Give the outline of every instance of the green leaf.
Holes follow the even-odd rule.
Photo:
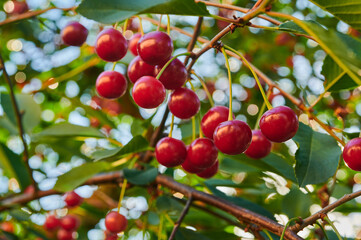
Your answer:
[[[19,209],[14,209],[16,210],[11,210],[9,213],[12,217],[19,221],[29,221],[31,214],[29,214],[29,213]]]
[[[43,139],[43,138],[52,137],[88,137],[103,138],[105,137],[101,132],[94,128],[75,125],[68,123],[59,123],[61,124],[54,125],[48,128],[47,128],[41,132],[36,134],[32,137],[34,141],[39,141]]]
[[[99,162],[94,162],[86,163],[80,166],[74,168],[60,176],[59,177],[54,187],[54,189],[58,191],[65,192],[70,191],[82,184],[87,180],[96,174],[97,174],[103,171],[110,169],[111,165],[107,162],[97,161]]]
[[[289,193],[284,197],[282,204],[282,211],[290,218],[296,217],[300,217],[304,218],[308,216],[309,216],[310,212],[309,211],[310,207],[313,203],[311,198],[310,195],[305,194],[296,187],[293,187]]]
[[[163,196],[158,197],[156,201],[156,206],[159,212],[168,212],[172,214],[178,214],[182,211],[183,207],[183,206],[181,203],[174,199],[168,196],[163,195]]]
[[[309,0],[324,10],[329,12],[339,19],[350,25],[354,28],[358,30],[361,30],[361,17],[360,13],[361,9],[361,1],[357,0],[348,1],[338,0]]]
[[[301,34],[306,34],[308,33],[304,30],[294,22],[292,21],[287,21],[287,22],[280,24],[278,28],[279,30],[288,32],[292,33]],[[303,22],[308,22],[316,24],[320,26],[319,23],[316,22],[312,20],[306,20]]]
[[[23,94],[16,94],[16,99],[19,109],[22,114],[22,123],[26,132],[31,132],[32,129],[40,123],[41,117],[41,110],[40,106],[36,103],[31,95]],[[15,112],[12,105],[10,95],[5,93],[1,93],[1,97],[0,98],[2,106],[7,117],[12,124],[16,127],[17,123]]]
[[[322,183],[335,174],[337,168],[341,151],[335,139],[328,135],[313,131],[310,127],[302,123],[300,123],[298,131],[293,140],[297,142],[299,146],[299,148],[296,153],[296,165],[295,169],[298,182],[300,187],[303,187],[308,184],[315,184]]]
[[[176,233],[175,238],[175,240],[209,240],[211,239],[199,233],[192,230],[191,230],[184,228],[179,228]]]
[[[155,168],[150,168],[146,170],[128,169],[124,169],[124,177],[131,183],[137,185],[146,185],[154,181],[158,174],[158,170]]]
[[[8,177],[13,177],[17,180],[19,184],[21,189],[23,190],[28,186],[31,184],[31,179],[24,162],[19,155],[18,155],[13,152],[2,143],[0,143],[0,165],[3,170],[10,176]]]
[[[130,2],[127,0],[104,0],[100,1],[96,0],[84,0],[77,9],[78,12],[85,17],[102,23],[109,24],[122,21],[135,15],[143,14],[147,13],[164,14],[186,15],[195,16],[209,16],[209,14],[204,3],[197,3],[193,0],[151,0],[153,1],[145,0],[134,0]]]

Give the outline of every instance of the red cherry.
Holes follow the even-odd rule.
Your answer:
[[[252,133],[252,140],[250,145],[245,152],[245,154],[249,157],[256,159],[263,158],[267,156],[271,151],[272,143],[264,136],[260,130],[253,130]]]
[[[154,73],[155,66],[151,65],[150,65],[145,62],[138,56],[136,56],[130,63],[128,67],[128,77],[131,82],[134,83],[140,78],[143,76],[155,76]]]
[[[60,221],[57,217],[53,215],[49,215],[46,219],[44,225],[45,229],[49,231],[51,231],[57,229],[60,225]]]
[[[77,22],[71,22],[62,29],[61,33],[61,37],[63,41],[66,45],[75,46],[80,46],[86,41],[88,33],[88,30],[81,24]]]
[[[216,147],[222,152],[226,154],[233,155],[239,154],[245,151],[251,143],[252,135],[251,129],[249,127],[245,122],[238,120],[230,120],[232,121],[227,121],[219,124],[215,130],[213,137]]]
[[[68,207],[72,207],[80,205],[83,199],[83,198],[78,195],[78,194],[73,191],[70,192],[69,192],[65,195],[65,199],[64,200],[66,204]]]
[[[113,233],[117,233],[121,232],[125,230],[127,226],[127,219],[121,214],[117,212],[113,211],[112,211],[108,213],[105,218],[105,225],[107,230]]]
[[[29,9],[27,4],[26,1],[13,1],[15,0],[11,1],[11,2],[13,5],[13,7],[9,13],[11,15],[16,15],[24,13],[28,11]]]
[[[98,77],[96,81],[96,89],[99,95],[105,98],[111,99],[118,98],[124,95],[127,89],[127,82],[125,78],[121,73],[114,71],[106,71],[101,73]]]
[[[0,229],[7,232],[14,233],[14,226],[12,222],[4,222],[0,224]]]
[[[103,232],[105,233],[105,238],[106,236],[105,240],[118,240],[118,236],[117,233],[112,233],[108,231]]]
[[[99,57],[104,60],[110,62],[118,61],[123,58],[126,54],[127,50],[127,42],[123,35],[117,30],[112,28],[108,29],[106,29],[100,32],[97,37],[95,46],[95,50]]]
[[[168,103],[169,110],[177,117],[181,119],[188,119],[196,115],[200,108],[200,101],[197,95],[191,90],[187,88],[178,88],[171,94],[170,99]]]
[[[228,120],[229,110],[227,107],[221,106],[217,106],[212,108],[203,116],[203,117],[201,121],[201,127],[202,131],[207,138],[213,139],[213,135],[214,131],[219,124]]]
[[[207,138],[199,138],[195,140],[190,144],[190,145],[187,152],[187,158],[185,162],[189,161],[186,166],[186,167],[193,166],[191,167],[197,169],[201,169],[203,170],[210,167],[214,164],[217,159],[218,153],[217,149],[213,141]]]
[[[211,167],[207,168],[204,170],[196,174],[200,177],[205,178],[210,178],[214,176],[218,171],[219,165],[219,161],[217,160]]]
[[[163,84],[166,89],[174,90],[179,88],[183,86],[187,80],[188,78],[188,74],[186,69],[183,63],[178,59],[174,59],[167,67],[164,71],[159,79]],[[155,76],[160,72],[164,65],[165,64],[161,65],[157,65],[155,68]]]
[[[133,98],[136,104],[141,107],[144,108],[148,109],[157,107],[164,101],[166,96],[166,92],[164,87],[162,83],[155,78],[150,76],[144,76],[137,80],[137,81],[134,85],[132,92]]]
[[[167,167],[174,167],[179,165],[183,163],[185,160],[187,156],[187,152],[185,144],[180,140],[174,138],[166,137],[160,140],[157,144],[155,149],[156,157],[159,163]]]
[[[298,122],[298,118],[294,111],[290,108],[286,106],[279,106],[265,112],[262,116],[259,123],[260,128],[264,136],[271,141],[276,142],[283,142],[288,140],[292,138],[297,132],[299,124]]]
[[[139,40],[137,47],[138,53],[141,58],[147,63],[151,65],[155,65],[162,64],[169,60],[173,50],[173,44],[171,38],[164,32],[155,31],[146,34],[142,36]]]
[[[351,139],[345,146],[343,152],[343,158],[344,160],[347,164],[350,169],[357,171],[361,171],[361,138],[353,138],[355,139]]]
[[[137,56],[138,54],[137,49],[137,45],[139,41],[140,37],[141,39],[141,34],[139,33],[137,33],[133,35],[129,41],[129,49],[133,55]]]
[[[74,236],[74,232],[65,230],[66,229],[59,229],[59,231],[57,233],[57,239],[60,240],[72,240],[74,239],[73,234]]]
[[[60,224],[62,228],[68,231],[72,231],[77,229],[79,226],[79,221],[77,217],[70,215],[68,215],[61,219]]]

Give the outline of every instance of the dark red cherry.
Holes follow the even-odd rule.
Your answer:
[[[229,121],[223,122],[218,125],[214,132],[213,138],[216,146],[221,152],[226,154],[233,155],[239,154],[245,151],[251,143],[252,135],[251,129],[249,127],[245,122],[238,120],[231,120]]]
[[[73,237],[74,233],[73,231],[68,231],[64,229],[59,229],[59,231],[57,233],[57,239],[60,240],[72,240],[76,238]]]
[[[133,98],[136,104],[141,107],[144,108],[148,109],[157,107],[164,101],[166,96],[166,92],[164,87],[162,83],[155,78],[150,76],[144,76],[137,80],[137,81],[134,85],[132,92]]]
[[[355,139],[351,139],[345,146],[343,152],[343,158],[344,160],[347,164],[350,169],[357,171],[361,171],[361,138],[353,138]]]
[[[182,164],[185,160],[187,156],[187,152],[185,144],[180,140],[173,138],[167,137],[160,139],[157,144],[155,150],[156,158],[160,164],[161,164],[167,167],[174,167]]]
[[[9,10],[11,11],[7,12],[11,15],[16,15],[24,13],[28,11],[29,9],[27,4],[26,1],[18,1],[14,0],[9,3],[10,9]],[[14,6],[10,6],[11,4]]]
[[[260,130],[252,130],[252,139],[251,143],[245,152],[245,154],[249,157],[256,159],[262,158],[267,156],[271,151],[272,143],[264,136]]]
[[[188,148],[187,154],[187,158],[186,162],[188,159],[190,165],[196,169],[201,169],[203,170],[210,167],[214,164],[217,159],[218,153],[217,149],[213,141],[207,138],[198,138],[191,143]]]
[[[83,198],[78,195],[78,194],[73,191],[70,192],[69,192],[65,195],[65,199],[64,200],[66,204],[68,207],[72,207],[80,205],[83,200]]]
[[[128,77],[131,82],[134,83],[141,77],[144,76],[155,76],[154,73],[155,66],[151,65],[150,65],[145,62],[138,56],[136,56],[130,63],[128,67]]]
[[[105,218],[105,225],[107,230],[113,233],[117,233],[121,232],[125,230],[127,226],[127,219],[121,214],[117,212],[113,211],[112,211],[108,213]]]
[[[228,120],[229,110],[227,107],[221,106],[215,106],[217,107],[212,107],[203,117],[201,121],[201,127],[202,131],[207,138],[213,139],[213,135],[214,131],[219,124]]]
[[[86,41],[88,33],[88,30],[81,24],[77,22],[71,22],[62,29],[61,33],[61,37],[63,41],[66,45],[75,46],[80,46]]]
[[[189,173],[198,173],[203,171],[205,169],[203,168],[198,168],[193,165],[188,158],[183,162],[183,164],[181,165],[183,169]]]
[[[170,97],[168,104],[169,109],[172,113],[175,116],[181,119],[188,119],[196,115],[200,108],[200,101],[197,95],[191,90],[187,88],[182,88],[177,89],[173,91]]]
[[[264,113],[261,118],[259,124],[261,130],[264,136],[271,141],[276,142],[283,142],[288,140],[292,138],[296,133],[298,129],[299,124],[298,122],[298,118],[294,111],[290,108],[286,106],[280,106],[269,110]]]
[[[60,222],[61,228],[66,229],[64,230],[71,231],[76,230],[79,226],[79,222],[78,218],[72,215],[68,215],[64,217],[63,217]]]
[[[103,232],[105,233],[105,240],[118,240],[118,236],[117,233],[113,233],[108,231]]]
[[[141,34],[139,33],[137,33],[133,35],[129,41],[129,49],[133,55],[137,56],[138,55],[137,46],[138,42],[141,37]]]
[[[205,178],[210,178],[214,176],[218,171],[219,165],[219,161],[217,160],[211,167],[207,168],[204,170],[196,174],[200,177]]]
[[[124,95],[127,89],[127,81],[124,76],[120,73],[115,71],[106,71],[101,73],[98,77],[96,81],[96,89],[99,95],[105,98],[110,99],[118,98]]]
[[[183,86],[187,80],[188,76],[187,70],[186,69],[183,63],[178,59],[174,59],[166,68],[159,79],[163,84],[166,89],[174,90],[179,88]],[[155,68],[155,77],[160,72],[164,65],[165,64],[161,65],[157,65]]]
[[[142,36],[139,40],[137,47],[138,53],[141,58],[146,62],[151,65],[163,64],[168,60],[169,60],[173,50],[173,44],[171,38],[164,32],[155,31],[146,34]]]
[[[60,225],[60,218],[59,220],[56,216],[52,215],[51,215],[47,216],[47,217],[45,221],[44,226],[46,230],[51,231],[57,229]]]
[[[124,57],[126,55],[127,51],[127,42],[123,35],[117,30],[112,28],[108,29],[106,29],[100,32],[97,37],[95,46],[95,50],[99,57],[104,60],[109,62],[113,62],[118,61]]]

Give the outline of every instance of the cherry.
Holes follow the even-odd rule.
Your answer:
[[[163,84],[166,89],[174,90],[179,88],[183,86],[187,80],[188,78],[188,74],[186,69],[183,63],[178,59],[174,59],[166,68],[159,79]],[[155,76],[160,72],[163,67],[164,63],[163,65],[157,65],[155,68]]]
[[[139,33],[137,33],[133,35],[129,41],[129,49],[133,55],[137,56],[138,55],[137,46],[138,43],[140,38],[141,38],[141,34]]]
[[[174,167],[179,165],[183,163],[185,160],[187,156],[187,152],[185,144],[181,141],[177,139],[169,137],[165,137],[160,140],[157,144],[155,150],[156,158],[160,164],[161,164],[167,167]]]
[[[169,110],[177,117],[181,119],[188,119],[195,115],[196,115],[200,108],[200,101],[197,95],[191,90],[187,88],[177,88],[171,95],[168,104]]]
[[[204,170],[206,170],[202,168],[198,168],[192,165],[192,164],[188,158],[186,158],[186,159],[181,166],[182,166],[183,169],[189,173],[199,173],[203,171]]]
[[[353,138],[355,139],[351,139],[345,146],[343,152],[343,158],[344,160],[347,164],[350,169],[357,171],[361,171],[361,138]]]
[[[248,125],[244,122],[239,120],[231,120],[229,121],[223,122],[218,125],[214,132],[213,138],[216,146],[220,151],[226,154],[233,155],[239,154],[243,152],[247,149],[251,142],[252,138],[252,134],[251,130]]]
[[[53,215],[49,215],[46,219],[44,225],[45,229],[50,231],[54,230],[60,226],[60,221],[57,217]]]
[[[117,212],[113,211],[112,211],[108,213],[105,218],[105,225],[107,230],[113,233],[117,233],[121,232],[125,230],[127,226],[127,219],[121,214]]]
[[[259,124],[261,130],[264,136],[271,141],[276,142],[283,142],[288,140],[292,138],[297,132],[299,124],[298,122],[298,118],[294,111],[290,108],[286,106],[280,106],[269,110],[264,113],[261,118]]]
[[[27,4],[26,1],[18,1],[12,0],[14,1],[9,2],[10,11],[8,13],[11,15],[16,15],[24,13],[28,11],[29,9]],[[12,5],[14,6],[11,6]]]
[[[66,216],[60,220],[60,224],[62,228],[68,231],[72,231],[77,229],[79,226],[79,221],[77,217],[70,215],[68,215]]]
[[[264,136],[260,130],[253,130],[252,133],[252,139],[251,143],[245,152],[245,154],[249,157],[256,159],[262,158],[267,156],[271,151],[272,143]]]
[[[132,92],[133,98],[136,104],[141,107],[146,109],[155,108],[159,106],[165,99],[166,95],[166,92],[164,87],[162,83],[155,78],[151,76],[144,76],[137,80],[137,81],[134,85]]]
[[[81,24],[77,22],[71,22],[64,27],[61,32],[61,37],[63,41],[66,45],[75,46],[81,46],[86,41],[88,33],[88,30]]]
[[[114,71],[106,71],[101,73],[98,77],[96,81],[96,89],[99,95],[105,98],[110,99],[118,98],[124,95],[127,89],[127,82],[125,78],[121,73]]]
[[[0,229],[7,232],[14,233],[14,226],[12,222],[4,222],[0,224]]]
[[[65,195],[65,199],[64,200],[66,204],[68,207],[72,207],[80,205],[83,199],[83,198],[78,195],[78,194],[73,191],[70,192],[69,192]]]
[[[203,170],[210,167],[214,164],[217,159],[218,153],[217,149],[213,141],[207,138],[198,138],[191,143],[188,149],[187,154],[186,165],[186,167],[193,166],[191,167],[197,169],[201,169]],[[187,162],[188,159],[189,162]]]
[[[145,62],[138,56],[136,56],[130,63],[128,67],[128,77],[131,82],[134,83],[141,77],[144,76],[155,76],[154,73],[155,66],[151,65],[150,65]]]
[[[117,30],[112,28],[108,29],[106,29],[100,32],[97,37],[95,46],[95,50],[99,57],[104,60],[109,62],[113,62],[117,61],[121,59],[126,55],[127,49],[127,42],[123,35]]]
[[[74,232],[65,230],[66,229],[59,229],[59,231],[57,233],[57,239],[60,240],[73,240],[74,238],[73,236]]]
[[[171,38],[164,32],[155,31],[146,34],[142,36],[139,40],[137,47],[138,53],[141,58],[146,62],[151,65],[163,64],[168,60],[169,60],[173,50],[173,44]]]
[[[108,231],[103,232],[105,233],[105,240],[118,240],[118,236],[117,233],[113,233]]]
[[[219,165],[219,161],[217,160],[211,167],[207,168],[204,170],[196,174],[200,177],[205,178],[210,178],[214,176],[218,171]]]
[[[221,106],[215,106],[217,107],[212,107],[203,117],[201,121],[201,127],[202,131],[207,138],[213,139],[213,135],[214,131],[219,124],[223,122],[228,120],[229,110],[227,107]]]

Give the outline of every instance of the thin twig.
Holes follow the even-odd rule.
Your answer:
[[[195,26],[193,34],[191,40],[188,45],[187,50],[188,52],[192,52],[197,41],[197,39],[199,35],[201,30],[201,26],[203,22],[203,17],[199,17],[196,25]],[[186,57],[184,61],[184,65],[187,65],[189,60],[190,56],[186,56]]]
[[[193,200],[193,198],[191,194],[188,199],[184,208],[183,209],[181,214],[179,218],[175,224],[172,231],[170,236],[168,240],[173,240],[175,236],[176,232],[181,224],[184,218],[188,212]]]

